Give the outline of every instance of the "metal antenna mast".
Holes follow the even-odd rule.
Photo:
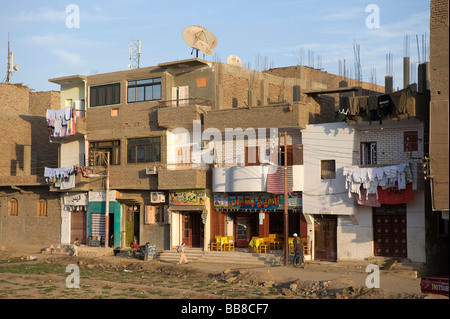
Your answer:
[[[139,65],[140,61],[141,49],[141,40],[131,40],[131,43],[129,47],[130,57],[130,64],[127,66],[131,69],[135,69],[140,67]]]

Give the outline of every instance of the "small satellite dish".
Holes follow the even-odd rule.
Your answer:
[[[233,54],[227,57],[227,64],[232,65],[238,66],[242,66],[242,62],[240,58],[236,55],[233,55]]]
[[[217,46],[218,41],[214,34],[206,28],[199,26],[189,26],[184,29],[182,33],[183,40],[192,48],[196,51],[196,55],[198,58],[198,51],[200,51],[207,55],[212,55],[212,52]]]
[[[19,65],[15,65],[14,68],[15,71],[19,71],[20,70],[20,66]]]

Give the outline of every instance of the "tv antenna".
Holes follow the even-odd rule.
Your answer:
[[[196,53],[196,57],[198,58],[198,52],[200,51],[205,54],[210,56],[216,47],[218,42],[216,36],[212,32],[205,28],[200,26],[189,26],[184,29],[182,33],[183,40],[193,49],[191,55],[195,49]]]
[[[131,43],[129,47],[130,61],[130,65],[129,63],[128,68],[132,69],[136,69],[140,67],[140,63],[141,47],[141,40],[131,40]]]
[[[10,51],[10,46],[9,33],[8,36],[8,59],[7,68],[6,83],[9,85],[14,71],[18,71],[20,70],[20,66],[18,65],[14,65],[14,53]]]

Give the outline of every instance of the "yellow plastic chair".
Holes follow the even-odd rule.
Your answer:
[[[258,249],[259,243],[259,238],[254,236],[254,238],[253,236],[249,243],[250,250],[254,252],[258,252],[259,248]]]
[[[259,240],[259,251],[261,254],[264,250],[264,253],[268,253],[267,252],[269,245],[269,239],[268,237],[264,237]]]
[[[212,241],[211,244],[211,250],[215,250],[217,251],[222,250],[221,237],[222,236],[216,235],[215,237],[215,241]]]
[[[227,242],[224,246],[224,250],[227,249],[225,250],[231,251],[231,248],[234,252],[235,248],[234,237],[232,236],[228,236],[227,238]]]
[[[293,241],[294,239],[293,237],[289,237],[288,240],[289,247],[289,251],[293,251],[294,249],[294,245]]]

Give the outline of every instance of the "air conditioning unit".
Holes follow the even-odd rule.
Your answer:
[[[165,201],[165,195],[161,192],[151,192],[150,197],[151,204],[152,203],[164,203]]]
[[[157,166],[150,166],[146,167],[146,174],[148,175],[152,175],[157,174],[158,170]]]

